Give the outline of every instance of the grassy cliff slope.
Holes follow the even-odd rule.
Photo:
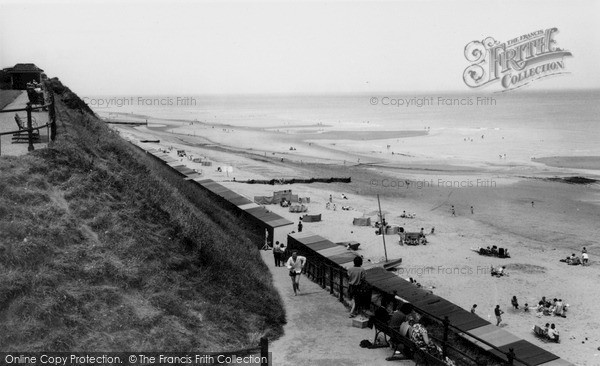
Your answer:
[[[214,351],[257,345],[260,335],[275,337],[281,333],[285,317],[281,300],[272,285],[270,275],[257,250],[261,238],[251,230],[251,225],[222,207],[208,196],[196,196],[193,204],[176,188],[151,169],[147,159],[97,119],[80,99],[55,78],[48,84],[57,92],[58,139],[51,148],[37,150],[23,157],[0,157],[0,349],[7,351]]]

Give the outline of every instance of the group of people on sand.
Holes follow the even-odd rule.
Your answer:
[[[549,316],[553,315],[556,316],[560,316],[566,319],[566,312],[569,306],[569,305],[564,303],[562,299],[555,298],[551,301],[547,300],[545,296],[538,302],[538,305],[534,307],[529,307],[528,304],[525,304],[525,310],[527,313],[530,309],[536,311],[536,316],[540,317],[543,315]]]
[[[565,262],[569,265],[580,265],[585,266],[589,265],[589,255],[588,255],[586,247],[583,247],[581,255],[581,259],[580,257],[575,255],[575,253],[572,253],[571,256],[567,256],[566,259],[560,261]]]
[[[504,248],[499,248],[495,245],[491,246],[493,247],[487,246],[487,248],[480,247],[478,251],[480,253],[478,254],[489,256],[494,256],[502,258],[509,258],[510,256],[508,252],[508,249]]]

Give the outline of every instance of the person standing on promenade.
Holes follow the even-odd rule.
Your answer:
[[[353,305],[350,312],[350,318],[354,317],[360,313],[361,307],[361,300],[360,295],[357,290],[364,280],[365,282],[366,274],[364,268],[361,267],[363,262],[363,257],[357,256],[353,258],[354,267],[349,268],[347,272],[349,279],[349,287],[348,294],[350,299],[353,300]]]
[[[291,257],[287,261],[286,265],[289,270],[289,274],[291,278],[293,286],[294,294],[297,295],[299,291],[299,283],[301,274],[306,263],[306,257],[302,256],[298,256],[297,252],[298,251],[294,250]]]
[[[280,246],[279,241],[276,241],[275,245],[273,247],[273,253],[275,265],[275,267],[280,267],[281,265],[281,254],[282,254]]]
[[[495,325],[499,326],[502,321],[501,315],[504,313],[501,309],[500,311],[500,306],[498,305],[496,305],[496,309],[495,307],[494,312],[497,320],[497,324]]]

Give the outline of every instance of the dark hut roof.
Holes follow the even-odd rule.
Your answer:
[[[45,71],[41,69],[34,64],[32,63],[19,63],[14,66],[14,67],[6,69],[7,72],[12,73],[33,72],[41,72]]]

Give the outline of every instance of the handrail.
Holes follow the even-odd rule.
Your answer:
[[[42,128],[51,126],[51,122],[41,126],[36,127],[32,127],[30,130],[29,128],[13,131],[0,133],[0,136],[18,133],[31,130],[38,130]]]
[[[27,108],[22,108],[18,109],[6,109],[0,110],[0,113],[16,112],[23,111],[27,111]],[[36,107],[30,107],[31,110],[34,110],[46,108],[50,107],[52,104],[53,103],[50,103]]]
[[[23,112],[27,111],[27,108],[19,108],[15,109],[4,109],[0,110],[0,113],[17,112]],[[38,107],[31,107],[31,110],[38,109],[42,109],[50,107],[52,104],[53,103],[49,103]]]

